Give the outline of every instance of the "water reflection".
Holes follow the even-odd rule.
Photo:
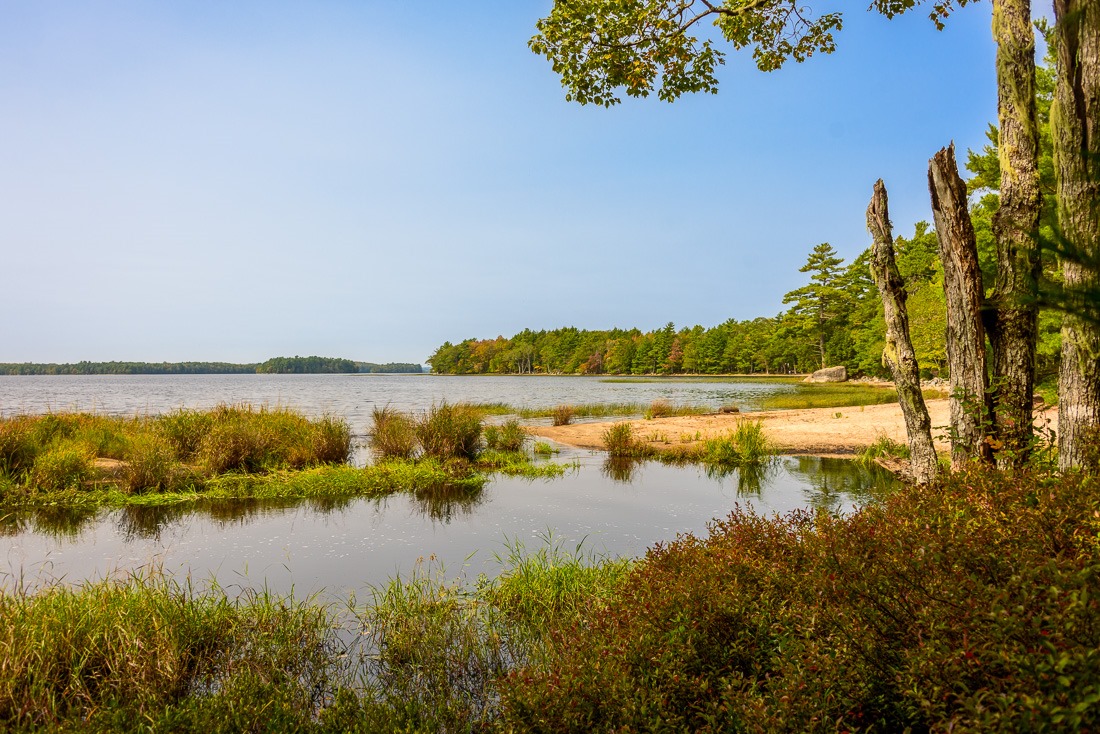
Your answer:
[[[787,458],[787,470],[803,480],[807,486],[804,492],[810,506],[816,509],[835,511],[847,506],[864,504],[900,486],[898,480],[889,472],[875,464],[867,465],[854,460],[805,456]]]
[[[645,463],[645,459],[638,459],[627,457],[614,457],[608,456],[604,461],[601,467],[601,474],[614,482],[626,484],[631,484],[637,475],[637,471],[640,466]]]
[[[419,511],[436,522],[449,523],[457,517],[473,515],[476,508],[485,500],[484,484],[459,483],[438,485],[429,489],[419,490],[413,494]]]

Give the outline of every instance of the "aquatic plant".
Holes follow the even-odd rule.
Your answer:
[[[554,407],[551,411],[552,426],[560,426],[569,425],[573,420],[577,412],[573,405],[562,404]]]
[[[481,420],[477,413],[461,405],[453,405],[443,402],[431,406],[416,422],[414,430],[422,455],[442,460],[456,459],[469,460],[475,459],[480,448],[481,432]]]
[[[516,452],[521,451],[528,436],[517,419],[512,419],[499,426],[484,426],[483,433],[487,449],[508,452]]]
[[[411,417],[388,406],[380,408],[376,406],[372,410],[372,426],[369,436],[369,447],[377,459],[409,459],[413,457],[417,447],[415,425]]]

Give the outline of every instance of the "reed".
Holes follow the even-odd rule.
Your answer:
[[[482,426],[480,416],[475,412],[464,406],[444,403],[434,405],[415,422],[415,434],[423,456],[444,460],[474,460],[479,452]]]
[[[369,445],[376,459],[412,459],[416,450],[416,434],[413,420],[407,415],[388,407],[375,407],[372,411],[372,427],[369,438]]]

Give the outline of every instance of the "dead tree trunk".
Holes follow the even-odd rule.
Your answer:
[[[926,484],[937,478],[938,464],[931,434],[931,422],[921,391],[918,364],[910,337],[904,285],[895,262],[891,225],[888,214],[888,201],[885,187],[881,179],[875,183],[873,196],[867,210],[867,225],[873,237],[871,272],[883,302],[886,327],[886,342],[883,357],[893,376],[906,425],[913,478],[919,484]]]
[[[1068,248],[1080,254],[1063,260],[1065,287],[1070,291],[1097,287],[1100,283],[1100,273],[1087,264],[1100,258],[1100,6],[1093,0],[1055,0],[1054,5],[1058,43],[1056,88],[1051,120],[1054,149],[1059,228]],[[1082,441],[1090,431],[1100,430],[1100,325],[1069,312],[1065,319],[1062,334],[1062,356],[1059,385],[1059,464],[1063,470],[1081,465]]]
[[[997,464],[1005,468],[1023,465],[1030,450],[1038,309],[1036,296],[1040,262],[1037,238],[1040,212],[1037,123],[1035,101],[1035,47],[1029,0],[993,0],[993,28],[997,49],[1000,185],[1000,202],[992,223],[997,246],[997,273],[988,330],[993,362],[991,391],[993,403],[993,431],[1000,447],[996,453]]]
[[[951,390],[950,406],[951,420],[952,470],[958,470],[974,458],[991,459],[990,447],[985,440],[985,426],[989,413],[987,390],[984,328],[981,318],[982,290],[975,235],[968,209],[965,183],[959,177],[953,145],[938,151],[929,163],[929,186],[941,260],[943,265],[947,312],[947,350]]]

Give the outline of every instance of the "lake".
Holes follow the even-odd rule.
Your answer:
[[[207,502],[184,506],[72,512],[58,507],[1,519],[0,528],[2,584],[77,581],[116,572],[152,567],[202,583],[214,578],[230,590],[264,586],[277,592],[318,593],[335,600],[428,563],[452,575],[493,574],[508,542],[535,548],[551,539],[570,549],[578,545],[600,554],[637,556],[655,543],[672,540],[680,533],[704,533],[710,520],[723,517],[739,506],[766,514],[818,507],[843,512],[892,485],[889,475],[847,461],[783,456],[766,469],[714,476],[697,467],[672,467],[654,463],[625,467],[608,464],[603,453],[564,447],[554,460],[576,465],[564,478],[544,481],[497,477],[482,489],[448,497],[403,495],[338,502]],[[440,401],[499,402],[534,408],[573,403],[671,402],[715,407],[732,402],[749,411],[768,393],[795,389],[789,383],[725,380],[604,381],[582,377],[462,377],[419,375],[198,375],[190,376],[0,376],[0,414],[82,410],[113,414],[155,414],[182,407],[201,408],[227,402],[290,406],[309,415],[333,414],[346,418],[361,443],[374,407],[388,405],[403,410],[420,410]]]

